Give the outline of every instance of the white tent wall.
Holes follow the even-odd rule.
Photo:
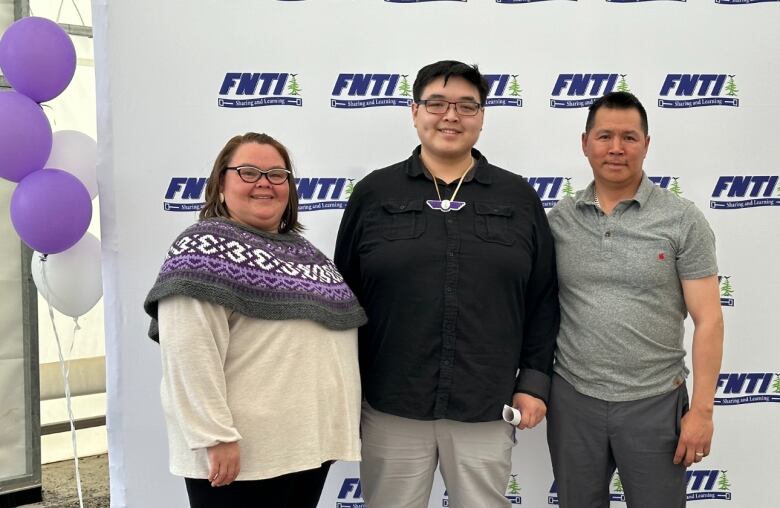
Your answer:
[[[0,434],[0,481],[28,473],[27,467],[26,448],[33,445],[28,442],[26,424],[28,403],[25,394],[25,370],[22,314],[23,314],[21,255],[21,242],[15,236],[8,211],[14,184],[0,179],[0,238],[8,239],[0,244],[0,300],[3,304],[0,308],[0,388],[0,428],[4,430]]]
[[[780,100],[775,90],[780,70],[772,61],[780,48],[780,2],[732,5],[727,1],[546,1],[515,5],[491,0],[451,1],[350,0],[158,2],[93,1],[96,45],[99,147],[107,342],[109,439],[112,507],[181,506],[185,498],[183,482],[167,472],[167,446],[159,395],[159,347],[146,337],[148,322],[140,307],[173,237],[196,218],[195,212],[174,212],[171,208],[198,204],[197,180],[206,177],[217,151],[230,136],[251,130],[270,133],[289,146],[300,177],[358,180],[371,170],[404,159],[417,143],[408,107],[336,108],[335,104],[372,98],[370,92],[351,96],[333,89],[340,73],[407,75],[410,83],[420,66],[446,57],[479,64],[484,73],[497,75],[490,97],[513,107],[489,106],[479,147],[491,162],[531,178],[544,177],[555,184],[545,188],[535,182],[544,201],[560,199],[566,178],[578,190],[591,180],[579,142],[587,111],[551,107],[552,101],[587,100],[592,92],[578,93],[569,81],[558,95],[553,86],[567,74],[605,74],[623,77],[648,108],[652,141],[645,168],[663,186],[675,185],[704,212],[717,234],[727,341],[716,409],[716,435],[711,456],[690,471],[689,497],[705,506],[751,507],[773,505],[771,487],[780,465],[780,436],[775,430],[780,424],[780,351],[771,317],[777,312],[780,277],[775,260],[780,240],[776,232],[780,207],[752,205],[780,203],[777,128]],[[507,492],[524,506],[539,507],[557,503],[543,427],[520,433],[512,468],[519,485]],[[300,213],[309,238],[330,255],[346,194],[332,195],[322,180],[323,199],[302,196],[301,203],[315,210]],[[336,464],[320,501],[322,507],[361,508],[357,464]],[[705,72],[737,84],[712,90],[711,105],[686,108],[660,107],[698,97],[676,96],[683,86],[674,81],[667,95],[662,85],[676,74],[696,76]],[[234,87],[219,93],[228,73],[280,73],[284,91],[241,96]],[[287,101],[285,106],[221,108],[231,101]],[[446,506],[443,483],[437,476],[429,506]],[[378,98],[387,102],[408,100],[397,88]],[[501,87],[515,76],[522,91]],[[303,90],[290,94],[292,74]],[[613,506],[626,506],[615,489]]]
[[[53,131],[74,129],[96,138],[94,61],[91,38],[79,36],[70,36],[77,50],[77,68],[72,82],[60,96],[44,104],[43,108],[50,121]],[[54,321],[60,336],[65,357],[72,360],[104,356],[104,336],[102,299],[93,309],[79,319],[80,330],[74,334],[74,321],[54,310]],[[76,5],[86,25],[91,27],[91,6],[89,0],[68,1],[62,3],[49,0],[31,0],[29,4],[30,14],[73,25],[81,25],[82,21],[76,10]],[[39,356],[41,364],[50,364],[58,362],[57,348],[47,303],[40,293],[38,298],[39,336]],[[68,432],[41,436],[41,461],[45,463],[72,458],[73,454],[70,436]],[[107,452],[106,427],[97,427],[77,431],[80,457]],[[76,418],[105,415],[105,393],[73,397],[73,411]],[[64,398],[41,401],[41,425],[68,420]],[[14,1],[3,0],[0,4],[0,35],[14,20]],[[99,237],[99,199],[94,199],[93,204],[93,220],[88,231]],[[10,247],[19,239],[11,228],[6,237],[15,241],[4,243]],[[96,372],[92,384],[103,384],[104,372]],[[54,387],[41,385],[41,392],[50,391]],[[80,368],[76,362],[73,369]],[[8,187],[12,190],[14,186],[9,183]]]

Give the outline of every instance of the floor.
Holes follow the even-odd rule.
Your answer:
[[[47,464],[43,465],[42,472],[43,502],[23,505],[19,508],[78,508],[79,504],[75,476],[74,461],[69,461]],[[85,508],[109,508],[109,483],[107,454],[79,459],[79,467],[82,486],[82,495]]]

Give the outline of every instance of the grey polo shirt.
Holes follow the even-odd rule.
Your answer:
[[[583,394],[606,401],[625,401],[642,399],[667,392],[680,385],[688,373],[684,363],[683,322],[687,315],[680,280],[701,278],[717,274],[714,235],[702,213],[693,203],[655,185],[643,174],[643,179],[633,199],[621,201],[608,216],[595,206],[593,183],[573,197],[562,199],[548,216],[555,240],[560,293],[561,321],[556,350],[554,370]]]

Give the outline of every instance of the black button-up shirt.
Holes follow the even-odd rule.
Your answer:
[[[432,178],[421,163],[419,146],[408,160],[371,173],[357,184],[342,218],[334,261],[365,309],[370,321],[359,330],[359,354],[364,397],[374,409],[403,417],[426,420],[443,418],[467,422],[500,420],[502,405],[510,402],[514,393],[522,391],[547,400],[559,315],[553,240],[543,208],[535,191],[522,177],[492,165],[476,150],[471,151],[477,162],[465,179],[455,199],[467,202],[461,210],[444,212],[427,207],[426,200],[438,199]],[[450,198],[458,183],[457,179],[449,185],[438,181],[442,199]]]

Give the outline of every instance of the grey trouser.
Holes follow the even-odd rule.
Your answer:
[[[406,508],[427,508],[437,462],[446,485],[450,508],[511,507],[505,495],[510,473],[513,427],[502,421],[478,423],[466,423],[449,420],[424,421],[404,418],[376,411],[364,402],[361,421],[362,455],[360,470],[363,498],[369,508],[401,507]]]
[[[641,400],[625,402],[607,402],[578,393],[569,383],[557,374],[553,376],[548,413],[547,435],[555,478],[557,483],[560,508],[608,508],[611,478],[617,466],[628,508],[676,508],[686,506],[686,470],[683,464],[673,465],[673,458],[679,437],[681,417],[688,409],[688,396],[685,383],[671,392]]]

